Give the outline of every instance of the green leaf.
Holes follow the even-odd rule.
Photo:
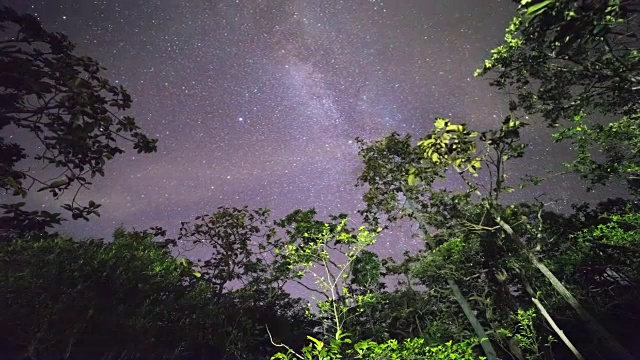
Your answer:
[[[449,120],[442,118],[436,118],[434,125],[436,129],[441,129],[449,125]]]
[[[314,338],[314,337],[308,335],[307,338],[308,339],[312,341],[315,345],[318,350],[322,349],[324,347],[324,343],[323,342],[319,340]]]
[[[416,181],[416,176],[414,174],[410,174],[408,177],[408,185],[412,186],[415,185]]]
[[[481,159],[477,158],[473,160],[472,161],[470,165],[472,172],[474,172],[479,169],[481,168]]]
[[[465,129],[464,128],[462,125],[458,125],[454,124],[453,125],[449,125],[446,127],[446,131],[449,132],[461,132]]]
[[[535,16],[543,12],[546,8],[553,0],[546,0],[539,3],[533,5],[527,8],[527,10],[526,14],[530,16]]]
[[[415,174],[416,170],[416,168],[414,167],[410,167],[409,171],[408,180],[408,185],[411,186],[415,185],[416,183],[420,181],[420,178]]]

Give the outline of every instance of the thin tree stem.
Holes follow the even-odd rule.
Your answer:
[[[524,252],[535,267],[547,278],[558,293],[569,303],[582,319],[590,330],[595,339],[602,341],[609,345],[616,355],[616,359],[632,360],[636,360],[615,338],[612,334],[601,325],[598,320],[588,313],[579,302],[572,294],[540,260],[526,246],[507,223],[502,220],[498,214],[494,211],[493,216],[496,221],[510,237],[515,244]]]

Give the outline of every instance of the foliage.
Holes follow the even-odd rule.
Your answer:
[[[20,346],[29,348],[31,357],[44,350],[64,353],[65,346],[71,348],[77,342],[96,347],[118,345],[133,351],[146,349],[157,336],[163,338],[172,331],[168,308],[186,306],[190,296],[196,296],[192,300],[197,301],[198,290],[188,291],[182,282],[187,281],[191,282],[187,266],[171,257],[169,253],[145,239],[119,230],[114,233],[114,242],[108,246],[97,241],[76,242],[67,238],[36,242],[18,241],[2,247],[2,277],[3,309],[11,310],[3,313],[4,335]],[[135,336],[141,332],[147,332],[148,336],[143,339]],[[83,337],[87,333],[92,333],[94,339]],[[154,323],[167,325],[158,327]]]
[[[434,121],[434,130],[419,140],[416,146],[412,145],[411,135],[401,137],[396,132],[378,141],[370,143],[359,140],[360,154],[366,167],[358,179],[358,185],[368,187],[363,198],[367,208],[361,212],[367,223],[378,224],[381,216],[386,216],[388,221],[394,221],[403,217],[412,217],[412,212],[419,211],[421,217],[428,225],[440,230],[450,230],[454,232],[470,227],[468,221],[460,221],[460,216],[470,210],[475,214],[478,210],[472,210],[472,196],[479,193],[481,182],[475,183],[464,177],[468,174],[477,175],[477,170],[484,165],[488,167],[489,184],[483,187],[487,196],[483,199],[497,205],[501,194],[513,191],[513,187],[506,184],[505,170],[503,164],[510,159],[523,157],[526,145],[519,143],[519,132],[526,124],[511,116],[506,117],[498,130],[490,130],[480,133],[468,130],[465,124],[453,124],[448,120],[439,118]],[[446,179],[452,170],[462,178],[466,187],[456,191],[440,188],[440,182]],[[476,137],[486,145],[480,150],[474,141]],[[410,198],[418,208],[412,210],[408,207]]]
[[[203,278],[213,285],[217,294],[221,294],[225,291],[238,284],[246,286],[257,286],[270,285],[282,280],[284,275],[282,264],[276,264],[276,249],[284,247],[284,240],[276,235],[276,228],[270,221],[268,209],[249,210],[247,206],[240,208],[220,207],[213,213],[195,217],[194,222],[182,222],[177,239],[166,238],[163,243],[175,246],[180,243],[181,247],[190,250],[198,248],[208,251],[210,255],[203,260],[199,258],[196,263]]]
[[[293,279],[301,279],[304,275],[309,274],[314,278],[317,288],[313,289],[299,281],[297,282],[321,297],[315,303],[320,313],[320,317],[327,316],[331,318],[331,332],[342,332],[345,320],[352,316],[352,312],[362,312],[361,305],[375,300],[373,293],[351,294],[348,284],[353,275],[354,265],[360,263],[362,251],[375,242],[375,232],[367,230],[362,226],[356,234],[347,225],[348,218],[344,215],[332,216],[330,222],[323,222],[314,219],[316,212],[312,209],[307,211],[297,210],[280,221],[279,225],[284,228],[289,236],[289,240],[282,250],[277,251],[284,263],[288,264]],[[339,262],[335,260],[336,255],[344,257],[344,262]],[[321,270],[317,272],[311,269],[315,266],[320,266]]]
[[[364,290],[373,290],[381,288],[382,284],[380,282],[380,275],[382,271],[382,264],[377,254],[367,250],[362,250],[354,260],[352,266],[352,278],[349,284]]]
[[[537,333],[535,321],[536,313],[534,309],[523,310],[518,308],[517,312],[513,317],[516,322],[516,332],[514,333],[506,329],[498,329],[498,333],[511,339],[516,342],[521,350],[520,356],[523,356],[528,359],[540,359],[544,358],[542,353],[540,350],[543,345],[549,347],[555,341],[552,336],[549,335],[545,344],[541,344],[541,339]]]
[[[292,360],[297,358],[307,360],[329,360],[346,358],[351,359],[375,360],[428,359],[473,360],[486,358],[476,356],[474,351],[477,341],[471,340],[458,343],[449,342],[436,346],[427,346],[422,338],[407,339],[401,342],[392,339],[382,343],[377,343],[373,341],[361,341],[349,347],[346,351],[347,355],[343,355],[342,344],[348,344],[352,342],[345,336],[339,336],[339,340],[333,340],[327,345],[323,342],[312,337],[308,337],[311,342],[301,350],[301,354],[297,354],[290,349],[288,353],[279,353],[271,357],[271,359]]]
[[[92,215],[99,216],[99,205],[92,200],[86,205],[76,201],[79,190],[91,186],[91,179],[98,175],[104,176],[104,167],[107,161],[124,152],[119,143],[130,142],[138,153],[156,152],[156,141],[143,134],[133,118],[129,116],[118,116],[116,112],[130,109],[132,98],[124,88],[113,85],[100,74],[104,69],[92,58],[73,54],[75,46],[64,34],[45,31],[38,19],[32,15],[19,14],[9,7],[1,7],[0,12],[0,29],[6,36],[0,43],[0,63],[3,70],[0,76],[0,85],[3,89],[0,99],[0,130],[12,126],[30,135],[27,147],[32,154],[20,144],[7,141],[4,135],[0,137],[0,188],[9,194],[25,198],[35,185],[38,192],[47,190],[55,199],[59,198],[67,191],[74,191],[71,201],[62,206],[75,219],[88,219]],[[5,240],[30,234],[41,234],[62,220],[59,214],[42,211],[23,211],[24,202],[0,205],[4,213],[0,220],[0,238]],[[30,168],[22,168],[28,159],[34,160],[32,165],[40,163],[53,168],[50,174],[44,171],[37,177]]]
[[[575,143],[577,158],[569,166],[583,177],[597,184],[603,184],[612,176],[623,176],[633,188],[638,185],[638,171],[640,127],[637,120],[640,115],[639,88],[640,52],[637,46],[639,9],[634,1],[622,0],[588,1],[555,0],[551,1],[521,1],[517,15],[507,28],[504,43],[491,51],[491,57],[475,75],[495,74],[492,85],[510,92],[513,96],[510,102],[510,111],[522,110],[530,114],[540,113],[551,126],[562,126],[555,136],[558,141],[568,139]],[[604,157],[596,155],[601,150]]]
[[[450,340],[463,341],[472,337],[471,332],[463,325],[465,320],[454,300],[442,289],[434,287],[424,292],[410,289],[396,289],[392,291],[383,291],[376,294],[378,301],[365,304],[362,307],[363,311],[346,320],[345,325],[354,340],[369,339],[380,343],[392,339],[400,341],[413,338],[423,338],[428,345],[445,343]]]
[[[589,222],[581,229],[567,235],[561,243],[551,241],[543,250],[543,254],[552,269],[563,275],[563,280],[572,285],[579,296],[593,308],[606,315],[627,319],[640,310],[636,304],[640,294],[637,284],[640,279],[640,268],[638,261],[640,254],[640,247],[638,243],[639,213],[629,205],[625,208],[617,210],[612,209]],[[622,329],[622,319],[619,322]]]
[[[137,232],[129,232],[119,229],[114,234],[114,242],[106,243],[93,240],[76,241],[66,238],[38,241],[16,241],[0,246],[0,306],[4,309],[0,315],[2,348],[19,356],[28,355],[35,359],[47,355],[87,355],[157,358],[185,354],[219,357],[265,354],[271,352],[264,329],[265,325],[278,329],[278,335],[293,343],[301,343],[296,333],[311,326],[304,316],[304,308],[287,294],[279,289],[263,287],[263,292],[238,290],[216,299],[214,285],[197,275],[190,261],[184,258],[175,259],[167,248],[153,241],[150,236]]]
[[[413,146],[408,135],[401,138],[395,133],[381,140],[369,144],[361,142],[360,154],[366,166],[359,180],[359,184],[368,186],[364,198],[367,207],[363,212],[365,218],[375,224],[385,215],[390,222],[403,217],[415,220],[423,227],[428,227],[431,234],[424,234],[428,246],[422,256],[423,274],[441,274],[439,281],[450,279],[463,280],[486,272],[487,278],[505,291],[507,283],[495,281],[501,271],[500,267],[515,251],[497,230],[492,211],[502,211],[499,201],[501,194],[513,191],[513,186],[506,181],[504,162],[523,156],[525,145],[518,143],[519,131],[526,125],[510,116],[505,118],[499,129],[480,133],[468,130],[466,125],[456,125],[445,119],[435,119],[434,130],[422,138]],[[462,178],[464,187],[456,191],[441,187],[439,181],[445,180],[449,174]],[[476,175],[483,166],[490,184],[483,184],[480,178],[473,182],[466,174]],[[522,223],[516,214],[511,214],[506,208],[503,215],[508,220],[514,219],[514,224]],[[432,283],[435,278],[424,275],[421,280]],[[468,267],[472,263],[479,267]]]
[[[365,195],[367,219],[377,222],[381,214],[393,220],[403,216],[416,220],[424,233],[430,230],[446,241],[437,243],[431,235],[425,235],[428,251],[424,253],[427,258],[443,244],[451,244],[445,250],[461,251],[466,247],[447,242],[453,239],[472,240],[474,233],[481,237],[478,263],[483,264],[477,274],[479,282],[474,282],[474,286],[484,286],[486,290],[479,299],[493,328],[499,327],[506,315],[518,309],[529,294],[531,301],[537,300],[529,285],[529,269],[534,268],[541,273],[554,291],[571,306],[588,327],[594,339],[610,346],[621,358],[631,358],[630,354],[600,322],[590,314],[572,293],[526,244],[527,240],[535,237],[538,230],[531,222],[529,214],[520,214],[516,207],[502,205],[501,194],[514,191],[514,187],[507,183],[506,161],[523,156],[526,145],[520,142],[520,130],[527,125],[509,114],[498,129],[479,133],[467,130],[465,125],[453,125],[448,120],[436,119],[433,130],[412,148],[409,136],[403,139],[405,146],[394,146],[394,154],[388,150],[388,138],[399,138],[395,135],[371,144],[362,144],[360,153],[365,161],[365,169],[359,181],[370,186]],[[483,333],[483,328],[469,308],[450,275],[447,281],[477,334]],[[435,180],[446,180],[448,174],[459,177],[464,185],[459,191],[441,190]],[[481,166],[489,178],[488,184],[471,178]],[[380,182],[391,170],[405,175],[405,179],[397,176],[385,182]],[[397,199],[395,204],[380,206],[383,201],[392,197]],[[471,139],[477,137],[481,146],[473,145]],[[423,150],[422,158],[415,158],[414,153]],[[490,358],[492,350],[485,348],[485,352]],[[391,210],[402,215],[388,215]],[[453,274],[457,267],[452,263]]]
[[[376,359],[434,358],[441,359],[475,359],[474,347],[478,342],[473,340],[454,344],[450,342],[436,346],[427,346],[423,338],[409,338],[401,342],[391,339],[379,344],[371,340],[360,341],[351,346],[352,342],[351,335],[345,331],[345,324],[370,306],[380,305],[380,299],[372,291],[367,291],[370,284],[379,277],[380,265],[372,254],[364,249],[374,243],[376,234],[361,226],[357,234],[347,227],[347,216],[332,217],[333,222],[323,223],[313,219],[315,211],[311,210],[306,212],[298,211],[286,217],[280,225],[293,228],[287,231],[295,242],[287,244],[282,254],[298,277],[310,272],[313,275],[320,290],[315,292],[324,293],[326,300],[320,300],[316,303],[321,318],[325,319],[325,325],[329,325],[334,335],[327,338],[327,342],[308,336],[311,342],[298,353],[286,344],[273,344],[286,348],[286,352],[279,352],[270,359],[313,359],[324,360],[345,358]],[[333,260],[333,254],[340,248],[345,260],[341,264]],[[366,291],[359,294],[351,293],[347,282],[360,287]],[[321,269],[318,274],[312,270],[318,264]]]
[[[639,248],[640,242],[640,214],[636,212],[630,212],[623,214],[615,214],[607,216],[608,222],[597,226],[593,229],[588,229],[579,234],[582,236],[591,236],[600,240],[601,243],[612,246]]]

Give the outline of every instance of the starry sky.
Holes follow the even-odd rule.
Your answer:
[[[130,151],[107,164],[106,177],[95,180],[92,191],[82,193],[83,200],[93,199],[103,204],[102,217],[89,223],[68,221],[62,230],[78,236],[108,237],[117,224],[141,229],[157,225],[176,232],[180,223],[223,206],[269,207],[277,217],[296,209],[315,207],[320,214],[351,213],[362,207],[361,190],[353,187],[361,168],[354,137],[374,140],[395,131],[419,136],[431,128],[434,116],[448,117],[481,130],[499,123],[505,112],[505,98],[491,89],[487,80],[475,79],[472,74],[502,38],[509,19],[516,14],[511,0],[83,0],[12,0],[3,2],[23,12],[35,13],[49,30],[65,32],[78,46],[78,53],[92,56],[109,69],[107,75],[112,82],[125,86],[134,98],[132,114],[148,135],[159,138],[159,153],[144,156]],[[528,171],[545,168],[549,158],[559,159],[565,156],[549,144],[548,132],[541,126],[533,126],[525,136],[531,144],[530,156],[520,166]],[[416,249],[420,241],[392,233],[385,234],[375,246],[384,255],[396,255],[407,249]],[[562,179],[547,188],[566,200],[577,184]],[[43,208],[52,206],[51,199],[42,193],[33,195],[32,201]]]

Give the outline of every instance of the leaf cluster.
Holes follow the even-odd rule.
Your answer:
[[[19,143],[8,142],[4,135],[0,137],[0,188],[9,194],[25,198],[32,189],[49,192],[54,198],[60,198],[67,190],[75,190],[71,202],[64,204],[63,209],[71,212],[72,218],[88,220],[89,216],[99,216],[97,204],[82,205],[76,201],[78,192],[89,187],[93,178],[98,175],[104,176],[106,162],[123,153],[122,143],[131,143],[138,153],[155,153],[157,140],[145,136],[133,117],[116,114],[131,108],[132,98],[122,86],[115,86],[102,76],[103,67],[92,58],[74,54],[75,46],[64,34],[46,31],[35,16],[19,13],[4,5],[0,10],[0,31],[5,35],[0,42],[0,85],[3,89],[0,99],[0,130],[14,129],[26,130],[30,137],[28,150],[38,149],[32,154]],[[60,216],[46,212],[24,212],[20,203],[10,204],[0,204],[4,214],[1,221],[0,236],[4,238],[31,233],[37,234],[48,224],[60,224]],[[23,167],[26,160],[49,168],[50,179]],[[12,226],[17,222],[28,222],[24,228]]]

